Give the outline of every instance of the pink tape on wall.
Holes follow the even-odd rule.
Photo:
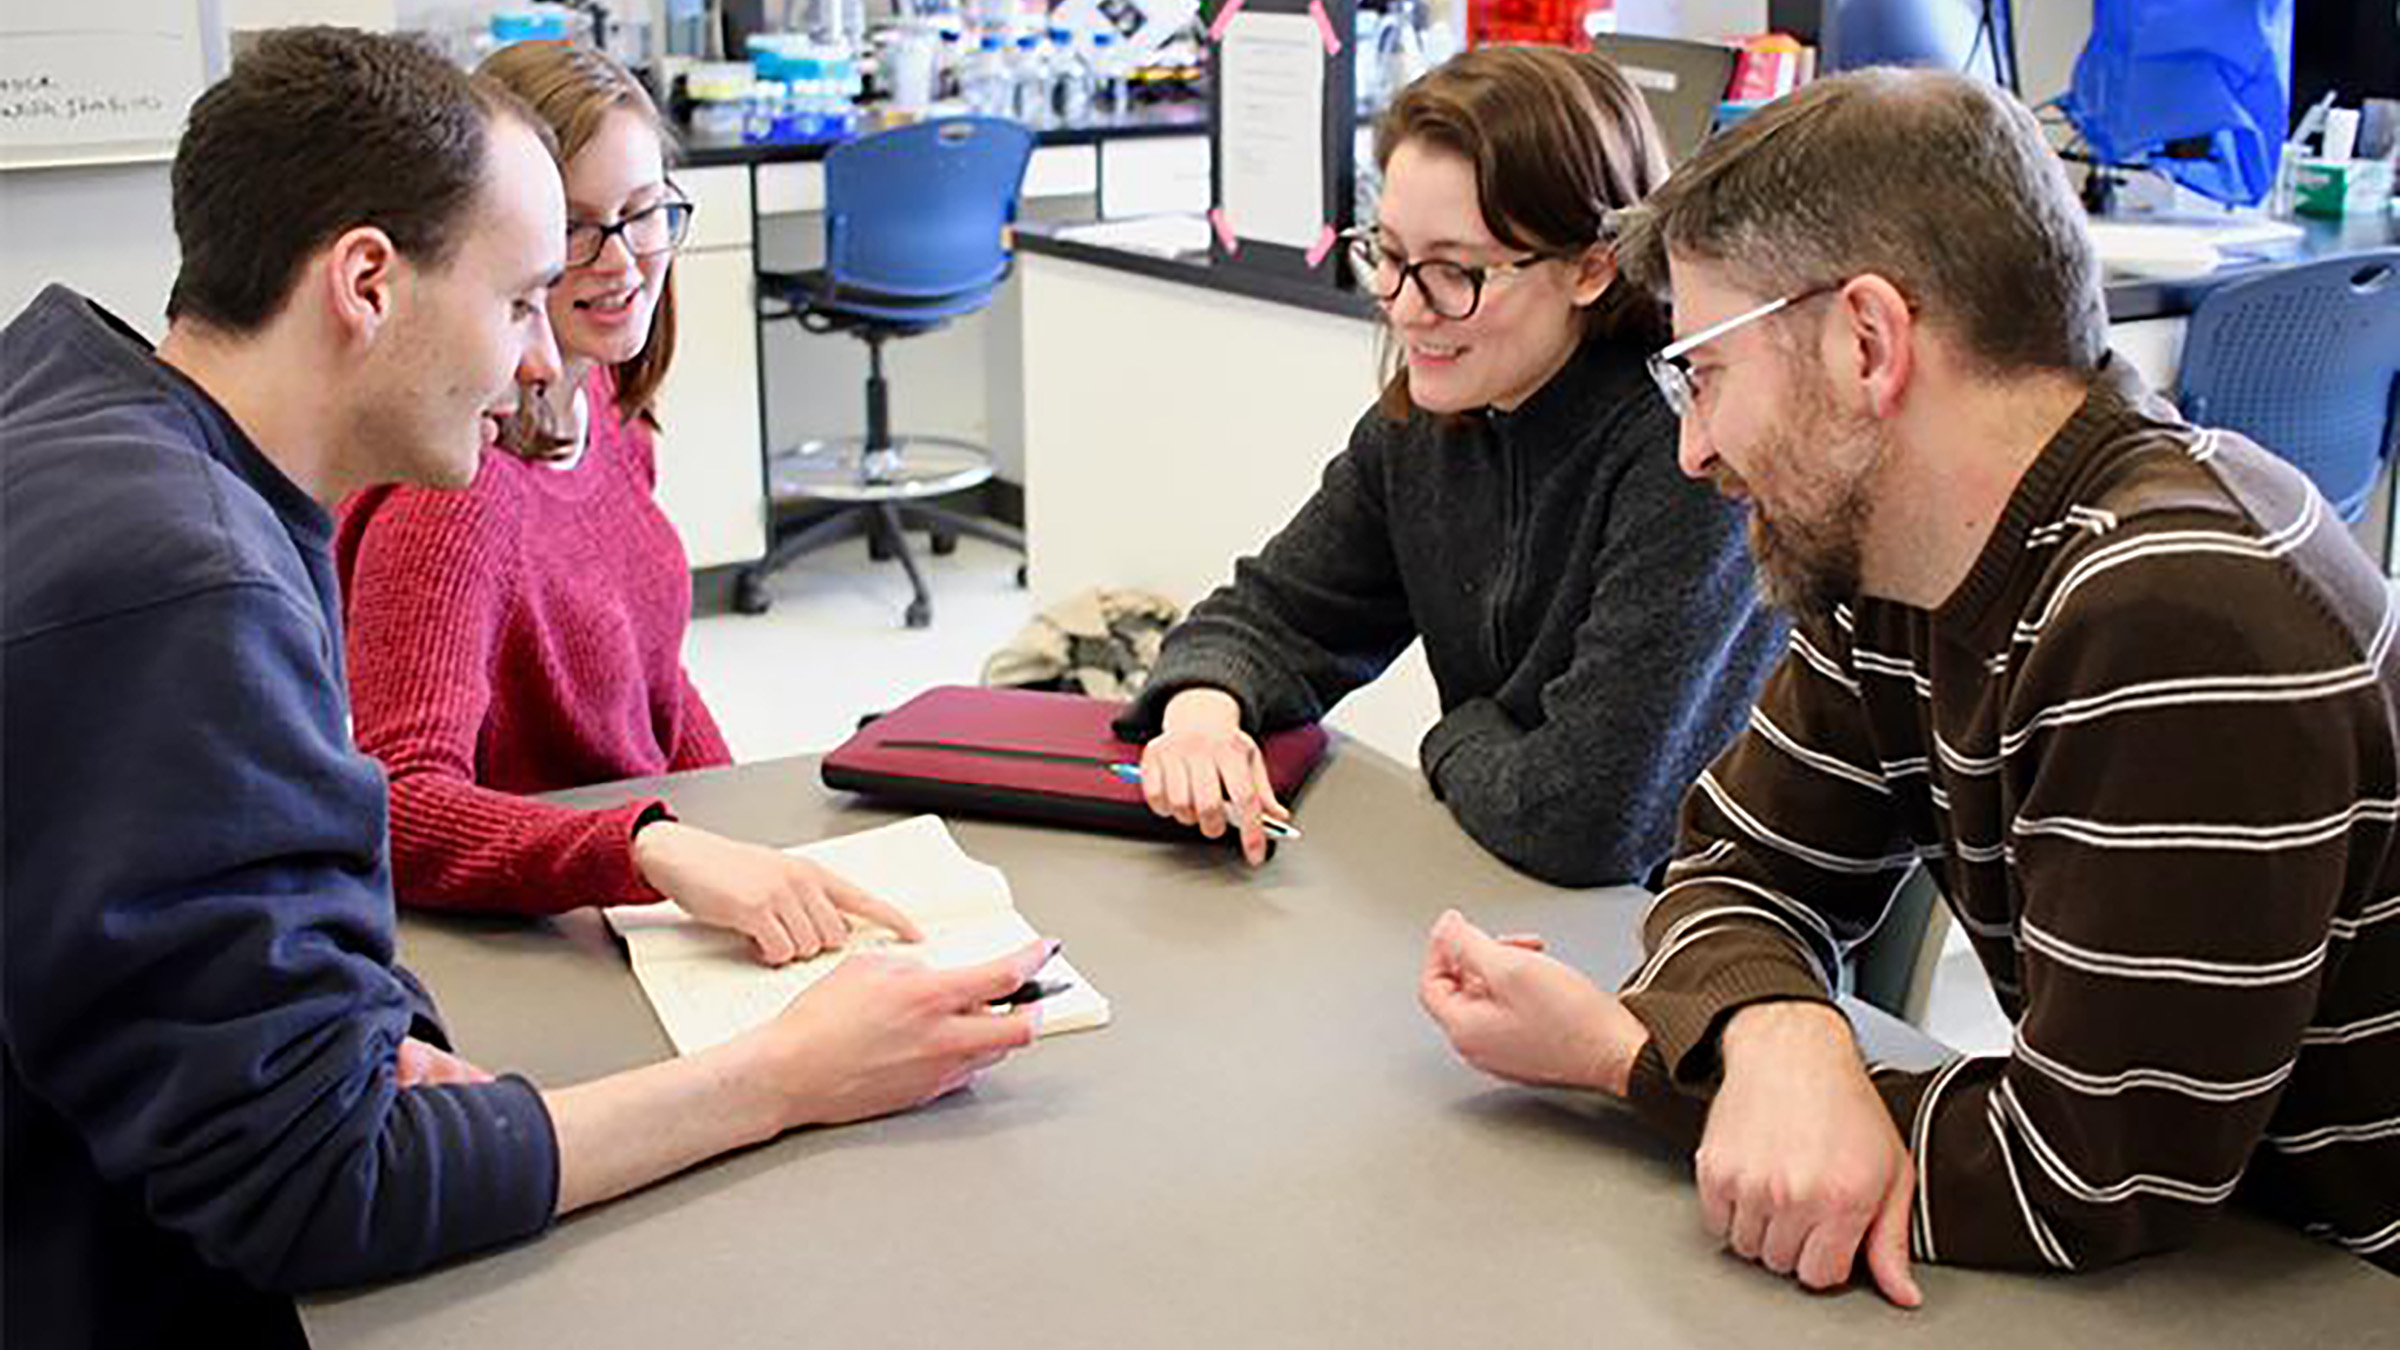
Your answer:
[[[1209,26],[1208,35],[1211,41],[1221,42],[1225,30],[1234,16],[1243,6],[1244,0],[1227,0]]]
[[[1327,13],[1321,0],[1310,0],[1309,11],[1315,21],[1328,58],[1337,55],[1342,49],[1342,44]]]
[[[1239,240],[1222,208],[1212,208],[1208,213],[1208,219],[1225,251],[1229,254],[1239,253]]]
[[[1306,252],[1306,261],[1308,266],[1313,269],[1320,265],[1336,243],[1337,235],[1331,224],[1326,224],[1322,228],[1319,236]]]

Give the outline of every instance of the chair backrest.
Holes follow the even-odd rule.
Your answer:
[[[2348,521],[2360,519],[2383,461],[2392,453],[2400,428],[2394,425],[2395,400],[2400,400],[2400,249],[2384,249],[2294,265],[2224,285],[2204,295],[2187,328],[2176,399],[2190,421],[2237,430],[2305,471]]]
[[[1011,120],[966,116],[923,122],[867,136],[835,148],[826,159],[826,270],[836,292],[853,290],[929,302],[955,298],[971,309],[1008,273],[1007,228],[1015,219],[1022,180],[1033,148],[1033,132]]]

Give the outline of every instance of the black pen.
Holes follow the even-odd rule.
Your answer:
[[[995,1008],[1014,1008],[1040,1001],[1074,988],[1073,980],[1044,981],[1039,979],[1028,979],[1010,993],[988,1001],[987,1006]]]

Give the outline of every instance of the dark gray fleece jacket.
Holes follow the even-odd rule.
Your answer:
[[[1675,420],[1647,378],[1637,349],[1595,338],[1519,409],[1444,418],[1417,412],[1401,423],[1370,409],[1299,514],[1170,634],[1152,679],[1119,728],[1132,739],[1154,735],[1166,701],[1184,687],[1215,686],[1234,694],[1253,733],[1316,719],[1423,638],[1443,712],[1420,746],[1422,770],[1468,834],[1505,861],[1548,882],[1585,886],[1639,880],[1669,852],[1682,793],[1744,722],[1756,688],[1785,645],[1785,623],[1756,603],[1741,511],[1677,469]]]

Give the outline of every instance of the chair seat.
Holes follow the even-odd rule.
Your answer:
[[[853,503],[920,500],[963,491],[988,481],[995,472],[988,452],[969,442],[934,436],[901,436],[884,453],[870,452],[863,437],[839,438],[806,442],[794,451],[773,456],[769,466],[770,493],[775,503],[826,502]]]
[[[883,328],[898,336],[908,336],[932,329],[989,305],[993,288],[989,285],[935,295],[904,295],[862,288],[856,285],[835,286],[823,269],[798,272],[762,271],[759,276],[761,287],[787,304],[795,317],[807,316],[818,331],[832,332],[872,326]]]

